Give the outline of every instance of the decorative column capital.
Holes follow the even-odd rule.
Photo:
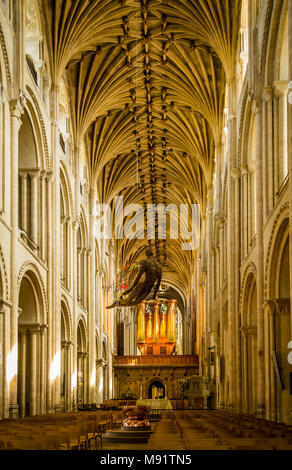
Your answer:
[[[26,99],[23,93],[20,93],[19,97],[16,99],[10,101],[9,103],[11,116],[18,118],[20,120],[21,120],[21,116],[24,112],[24,108],[26,104]]]
[[[231,175],[235,180],[240,178],[241,176],[241,172],[240,168],[236,167],[235,167],[231,169]]]
[[[0,302],[0,314],[5,314],[5,307],[11,308],[12,306],[13,305],[9,302],[3,299],[1,299]]]
[[[41,325],[39,324],[31,324],[33,325],[28,325],[28,330],[30,335],[35,335],[39,333],[40,333],[41,329]]]
[[[72,221],[72,225],[74,232],[78,232],[77,231],[80,225],[80,219],[81,218],[77,217]]]
[[[48,329],[48,324],[42,324],[44,325],[40,325],[40,334],[43,335],[45,334],[47,329]]]
[[[262,306],[262,307],[267,314],[270,315],[275,315],[276,309],[276,305],[274,301],[272,300],[265,300],[265,301]]]
[[[258,98],[254,98],[252,102],[251,110],[254,115],[255,115],[261,112],[262,110],[262,101]]]
[[[49,170],[45,171],[45,178],[47,183],[51,183],[53,178],[53,172],[52,170]]]
[[[267,87],[264,87],[263,94],[264,100],[267,102],[271,101],[273,97],[273,87],[269,86],[265,86]]]
[[[278,81],[274,82],[274,88],[275,94],[277,97],[286,96],[288,93],[288,81],[284,80],[282,81]]]
[[[28,168],[27,170],[27,174],[29,175],[31,179],[36,178],[40,176],[40,168]]]
[[[250,336],[256,336],[257,332],[257,327],[255,326],[244,326],[240,327],[240,330],[243,336],[243,337]]]
[[[249,172],[248,166],[246,164],[242,164],[241,167],[241,172],[243,176],[248,174]]]
[[[97,367],[103,367],[107,365],[107,361],[103,358],[99,358],[96,360],[96,364],[99,366]]]

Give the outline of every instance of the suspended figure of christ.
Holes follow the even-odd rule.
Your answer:
[[[162,269],[160,265],[154,256],[151,248],[146,248],[146,259],[141,260],[139,271],[132,285],[128,289],[124,291],[120,299],[115,301],[112,305],[105,307],[109,309],[119,306],[133,306],[138,304],[145,299],[155,285],[153,296],[154,300],[159,288],[162,276]],[[144,273],[145,279],[142,281],[139,280]]]

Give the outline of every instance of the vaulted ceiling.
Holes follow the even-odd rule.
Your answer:
[[[74,140],[77,147],[84,141],[88,159],[91,186],[97,186],[99,201],[111,204],[116,195],[123,195],[125,203],[140,203],[146,208],[148,203],[200,204],[202,214],[206,207],[206,189],[213,180],[215,143],[219,141],[221,134],[226,80],[233,75],[238,38],[238,32],[241,4],[239,0],[41,0],[53,78],[57,85],[65,74],[69,84],[72,112]],[[193,270],[194,252],[181,250],[181,240],[156,240],[154,242],[157,256],[163,264],[163,280],[173,285],[187,286]],[[146,241],[125,239],[118,242],[118,252],[121,263],[135,259]]]

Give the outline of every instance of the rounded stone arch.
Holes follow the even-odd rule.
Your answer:
[[[78,316],[77,327],[77,343],[79,342],[76,347],[81,350],[77,352],[86,352],[87,350],[87,328],[86,321],[83,314],[82,314]]]
[[[7,274],[6,265],[3,252],[1,246],[0,247],[0,299],[8,301],[9,299],[9,279]]]
[[[246,277],[245,283],[242,294],[242,307],[241,305],[242,324],[241,322],[242,327],[256,327],[257,321],[257,282],[255,272],[251,269]]]
[[[277,230],[273,234],[273,241],[271,245],[270,255],[269,257],[270,259],[267,276],[267,298],[272,299],[276,299],[282,296],[280,290],[281,288],[280,269],[283,259],[284,251],[287,247],[287,243],[289,235],[289,220],[288,216],[281,219],[280,224],[277,224]]]
[[[256,413],[257,400],[256,395],[257,371],[257,287],[256,268],[254,263],[249,263],[245,271],[242,284],[240,303],[241,325],[241,345],[243,361],[242,366],[242,385],[243,407],[244,412],[252,414]]]
[[[70,341],[72,339],[73,335],[72,318],[71,319],[70,308],[68,302],[65,296],[62,295],[61,300],[61,314],[64,327],[65,339],[66,341]]]
[[[279,42],[287,16],[287,0],[275,0],[277,1],[270,0],[267,5],[262,44],[261,61],[261,74],[264,79],[265,86],[272,85],[275,78],[275,72],[279,58],[277,54],[279,51]]]
[[[23,280],[26,279],[32,287],[33,291],[38,302],[38,315],[37,322],[43,324],[47,324],[48,304],[47,300],[47,296],[44,282],[37,266],[30,262],[25,262],[22,266],[19,273],[18,278],[18,292],[20,297],[21,288]]]
[[[45,125],[42,112],[39,104],[38,99],[32,89],[28,85],[26,88],[30,97],[27,97],[27,102],[33,111],[33,116],[35,116],[35,120],[39,133],[39,145],[42,149],[43,161],[43,167],[49,170],[50,168],[50,159],[49,152],[48,139]]]
[[[64,162],[60,160],[60,182],[61,192],[63,196],[64,202],[65,202],[66,216],[71,216],[74,212],[74,206],[72,189],[71,187],[70,180],[66,166]]]
[[[275,217],[270,237],[266,255],[266,259],[264,277],[264,289],[265,299],[269,299],[273,298],[272,285],[271,275],[272,271],[273,261],[276,255],[276,248],[277,242],[281,239],[283,228],[285,232],[284,224],[286,224],[289,219],[289,205],[286,201],[281,207]]]
[[[80,207],[80,223],[79,227],[81,236],[82,244],[83,247],[87,247],[88,245],[89,238],[88,235],[88,231],[87,222],[84,209],[81,205]]]
[[[248,88],[246,88],[245,98],[242,103],[242,110],[240,126],[239,132],[238,149],[238,163],[239,167],[247,164],[247,154],[246,149],[249,148],[249,144],[251,127],[253,119],[252,112],[252,95],[248,95]]]
[[[25,139],[31,137],[33,140],[32,144],[34,145],[35,149],[35,153],[36,161],[28,164],[27,166],[33,168],[40,168],[40,170],[44,170],[48,169],[48,162],[46,158],[44,145],[43,140],[43,134],[41,130],[41,125],[39,119],[38,113],[35,109],[33,102],[27,97],[24,112],[21,117],[22,123],[19,132],[19,140],[24,139],[24,146],[25,144]],[[24,150],[21,146],[22,150]]]
[[[167,383],[164,379],[159,376],[154,376],[152,377],[146,381],[145,386],[145,396],[147,395],[148,398],[150,398],[149,395],[151,387],[156,383],[161,383],[164,389],[164,394],[163,398],[167,397]]]
[[[255,264],[251,261],[245,268],[241,284],[240,296],[239,303],[239,310],[242,316],[243,314],[243,308],[246,298],[246,294],[248,290],[248,289],[251,285],[251,281],[254,279],[256,282],[257,270]]]
[[[222,213],[227,219],[227,208],[228,188],[227,181],[228,173],[228,169],[227,162],[226,162],[222,169],[223,173],[222,190],[222,196],[221,207]]]
[[[289,254],[289,217],[288,206],[284,206],[275,221],[269,246],[268,258],[267,265],[265,297],[269,311],[273,315],[269,315],[269,328],[271,340],[269,344],[269,354],[275,353],[279,367],[282,385],[281,390],[277,385],[275,374],[271,376],[270,385],[273,390],[270,405],[270,415],[272,419],[280,422],[289,423],[292,404],[292,396],[290,392],[291,366],[287,360],[288,348],[288,344],[291,339],[291,310],[290,287],[290,266],[291,262]]]
[[[12,83],[11,74],[11,69],[8,54],[5,37],[1,24],[0,25],[0,42],[1,46],[0,51],[1,51],[0,56],[0,61],[1,79],[2,85],[9,93],[9,89]]]

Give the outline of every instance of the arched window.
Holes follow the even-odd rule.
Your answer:
[[[77,232],[77,299],[80,304],[86,309],[88,308],[87,283],[87,250],[85,236],[85,224],[84,219],[82,214],[81,218],[80,225]]]
[[[43,39],[40,24],[39,10],[36,0],[25,0],[25,44],[24,42],[26,62],[31,75],[36,85],[40,88],[41,82],[41,69],[43,65]]]
[[[239,44],[238,51],[239,53],[237,69],[238,69],[238,95],[240,94],[241,88],[245,75],[248,62],[248,0],[242,0],[241,15],[240,21],[239,40]]]
[[[22,120],[22,124],[19,133],[19,226],[21,230],[21,236],[28,244],[30,248],[37,251],[39,248],[38,244],[39,238],[38,230],[39,220],[38,215],[39,203],[39,178],[40,170],[38,166],[37,149],[32,125],[28,114],[25,110]]]
[[[275,145],[274,168],[275,192],[277,196],[281,191],[287,180],[288,174],[288,104],[287,100],[289,73],[288,67],[289,63],[288,42],[288,18],[286,13],[280,25],[278,37],[278,42],[276,52],[276,59],[274,79],[274,98],[273,102],[274,112],[274,133]]]
[[[63,173],[61,171],[60,178],[61,183],[60,188],[60,247],[61,269],[61,280],[62,284],[66,289],[70,290],[71,283],[70,280],[70,266],[71,262],[70,253],[71,255],[70,248],[71,232],[69,198],[65,180]]]

